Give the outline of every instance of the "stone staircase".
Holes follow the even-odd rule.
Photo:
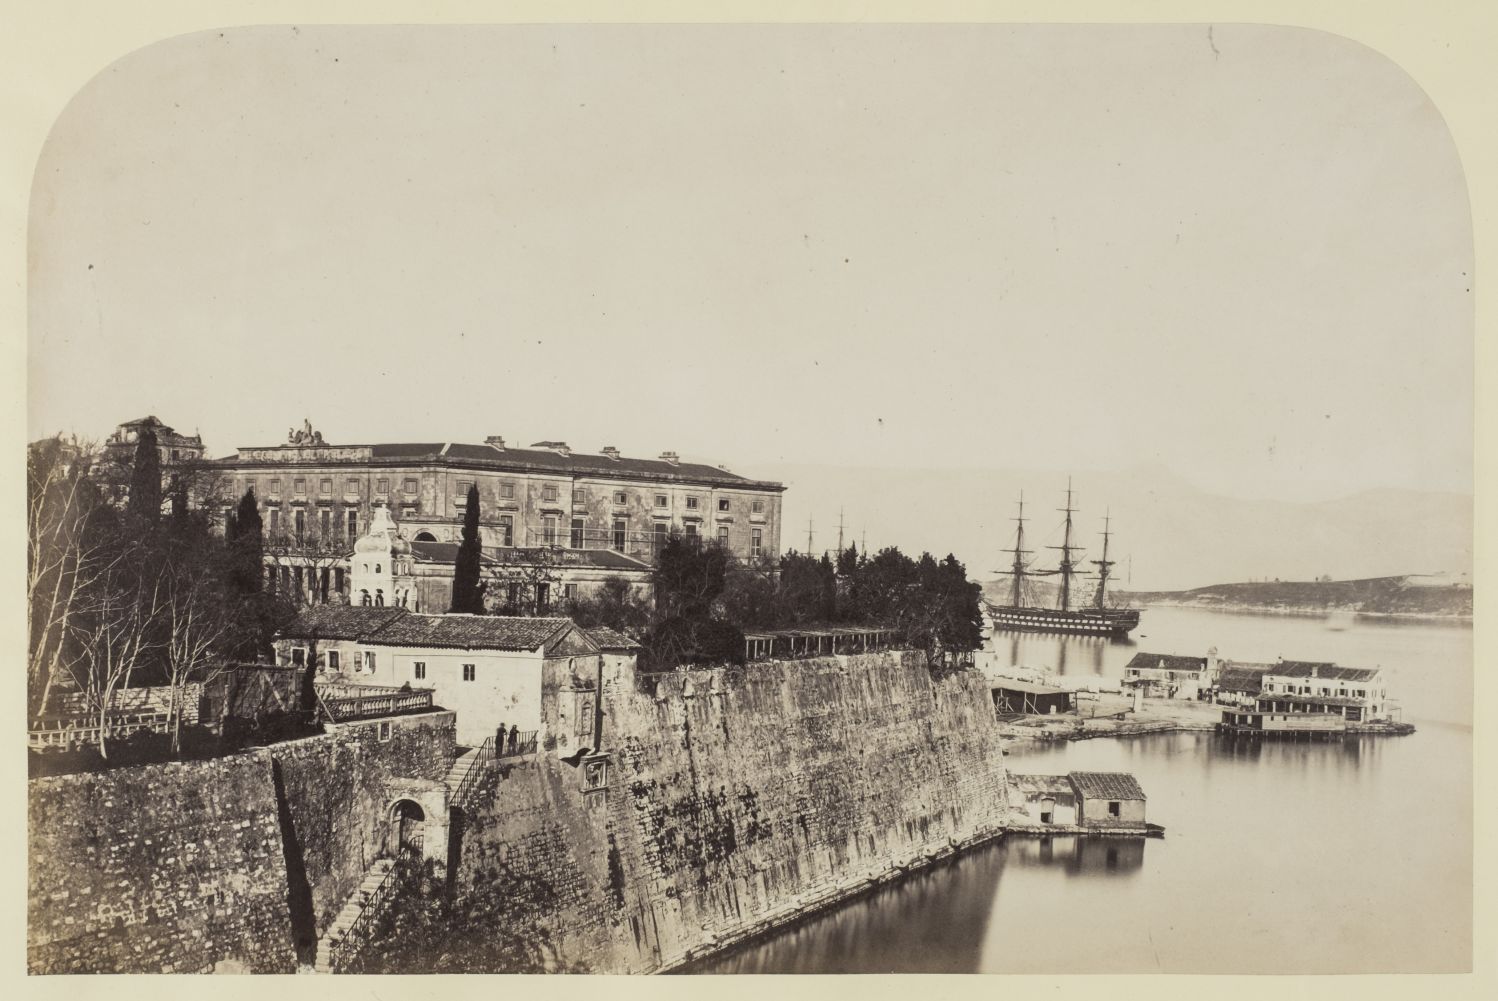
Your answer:
[[[479,764],[481,748],[469,748],[454,760],[445,779],[451,800],[454,804],[468,777]]]
[[[381,859],[376,861],[366,874],[363,880],[319,940],[313,972],[318,973],[333,973],[333,949],[361,919],[371,904],[378,906],[384,903],[384,899],[376,900],[387,880],[391,879],[395,863],[393,859]],[[375,919],[377,915],[371,913],[366,921]]]

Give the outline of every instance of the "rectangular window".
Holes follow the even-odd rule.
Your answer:
[[[578,585],[574,583],[564,584],[564,598],[570,602],[577,600],[578,589]]]
[[[653,537],[652,541],[654,553],[658,556],[667,541],[668,535],[668,527],[662,523],[656,523],[653,528]]]
[[[543,500],[550,502],[556,501],[558,497],[558,487],[554,484],[545,484],[543,487]]]
[[[757,514],[759,513],[763,513],[763,501],[761,500],[757,499],[752,502],[752,512]]]
[[[330,671],[336,672],[340,670],[340,653],[336,650],[330,650],[328,653],[328,667]]]
[[[554,516],[545,516],[543,519],[543,544],[550,546],[557,544],[558,526],[558,519]]]
[[[346,520],[346,526],[347,538],[349,542],[355,541],[358,537],[358,514],[357,510],[351,509],[347,511]]]
[[[504,547],[512,547],[514,543],[513,515],[502,515],[499,519],[500,545]]]
[[[718,543],[726,548],[729,544],[729,528],[726,526],[719,526],[717,532]]]
[[[413,667],[413,677],[418,680],[423,680],[427,677],[426,670],[426,666],[425,662],[414,662]]]
[[[584,763],[584,781],[585,789],[600,789],[606,787],[608,782],[608,760],[598,760]]]
[[[294,491],[296,495],[304,495],[306,491],[306,480],[303,478],[296,478],[294,481]]]
[[[387,494],[389,491],[389,478],[379,478],[377,481],[377,492],[381,494]]]
[[[463,664],[462,667],[463,680],[471,682],[476,680],[476,665],[472,664]]]
[[[515,489],[513,481],[503,481],[500,486],[500,496],[504,499],[513,499],[515,494]]]
[[[374,674],[376,669],[376,656],[374,651],[364,651],[364,669],[366,674]]]
[[[571,523],[570,540],[570,547],[574,549],[582,549],[584,541],[584,519],[578,518],[574,518]]]
[[[758,528],[751,529],[751,540],[750,553],[751,557],[757,558],[762,555],[762,536],[763,530]]]
[[[388,721],[381,721],[377,728],[377,739],[382,742],[390,740],[392,733],[392,724]]]
[[[280,531],[280,508],[272,508],[270,511],[270,534],[274,536],[278,535]]]
[[[418,481],[413,478],[407,478],[403,480],[402,489],[405,494],[416,494],[418,490]]]
[[[332,488],[332,478],[322,478],[319,482],[319,490],[320,494],[327,495],[331,494]]]
[[[453,500],[455,508],[458,513],[465,513],[470,489],[473,485],[472,481],[457,481],[456,488]]]
[[[689,510],[697,510],[699,507],[699,498],[694,496],[690,496],[686,498],[686,508]]]
[[[355,478],[348,478],[346,481],[346,485],[345,490],[347,494],[357,495],[359,492],[359,481]]]
[[[296,666],[304,666],[306,661],[306,652],[305,648],[293,648],[292,655],[292,663]]]
[[[1108,812],[1111,817],[1120,817],[1121,813],[1121,804],[1117,801],[1110,801],[1108,805]]]
[[[269,483],[268,493],[274,495],[279,495],[280,489],[280,482],[279,478],[272,478]]]
[[[655,497],[655,508],[666,508],[668,505],[668,496],[663,494],[657,494]]]
[[[613,522],[613,549],[621,552],[625,549],[626,541],[626,521],[623,519],[615,519]]]
[[[550,585],[547,583],[538,583],[536,586],[537,602],[537,614],[543,614],[549,609],[550,601]]]
[[[718,511],[722,512],[726,512],[730,511],[730,500],[727,498],[719,498],[718,503]]]
[[[326,539],[331,536],[331,510],[324,508],[319,511],[319,533],[321,538]]]
[[[627,503],[627,494],[623,491],[616,491],[613,496],[614,503],[618,505],[623,505]]]
[[[694,539],[698,536],[698,525],[694,522],[687,522],[684,524],[685,534],[686,537]]]
[[[582,504],[586,502],[586,491],[581,488],[574,488],[572,491],[572,500],[574,504]]]

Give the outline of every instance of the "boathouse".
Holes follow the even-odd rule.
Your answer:
[[[1145,829],[1145,794],[1134,777],[1127,773],[1095,772],[1070,772],[1068,777],[1075,791],[1077,807],[1077,824],[1086,827],[1110,828],[1133,827]]]
[[[1068,690],[1017,679],[1005,678],[995,681],[991,686],[991,692],[997,713],[1003,715],[1047,715],[1070,712],[1075,709],[1075,693]]]
[[[1264,690],[1264,676],[1275,665],[1243,662],[1224,662],[1210,689],[1213,699],[1216,703],[1252,708],[1256,706],[1258,697]]]
[[[1283,737],[1330,737],[1342,735],[1346,730],[1346,720],[1338,715],[1315,712],[1225,709],[1218,727],[1219,731],[1231,735]]]
[[[1147,831],[1145,811],[1145,794],[1135,778],[1129,773],[1094,772],[1072,772],[1065,775],[1028,774],[1011,773],[1009,777],[1009,802],[1012,826],[1019,829],[1056,827],[1063,833],[1085,833],[1089,831]]]

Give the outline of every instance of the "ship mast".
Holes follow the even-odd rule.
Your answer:
[[[1072,506],[1072,497],[1071,478],[1068,482],[1066,506],[1062,509],[1066,516],[1062,546],[1046,547],[1062,550],[1057,572],[1061,576],[1060,599],[1060,609],[1065,611],[1070,609],[1070,586],[1071,578],[1076,572],[1072,554],[1074,547],[1071,543],[1072,515],[1075,511]]]
[[[1010,573],[1013,577],[1011,604],[1015,608],[1022,607],[1023,593],[1023,579],[1026,574],[1026,562],[1023,557],[1032,551],[1023,550],[1024,534],[1023,493],[1021,492],[1018,504],[1018,516],[1012,520],[1017,521],[1016,542],[1014,548],[1001,551],[1014,553],[1014,557]]]
[[[1103,541],[1102,558],[1091,562],[1098,567],[1098,584],[1095,599],[1095,607],[1101,610],[1105,608],[1105,590],[1107,581],[1110,576],[1110,569],[1116,562],[1108,559],[1108,547],[1110,532],[1110,516],[1105,513],[1105,527],[1102,533]]]

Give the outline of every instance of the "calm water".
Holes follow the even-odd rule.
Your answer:
[[[1113,679],[1137,651],[1199,654],[1214,644],[1225,658],[1245,660],[1304,659],[1389,668],[1416,735],[1311,744],[1229,742],[1195,733],[1014,748],[1007,762],[1016,771],[1122,770],[1135,773],[1149,796],[1148,819],[1167,827],[1166,839],[1013,838],[904,881],[718,961],[697,972],[1003,972],[1024,973],[1147,972],[1446,972],[1471,968],[1471,629],[1457,627],[1363,623],[1335,632],[1319,620],[1151,608],[1132,643],[1000,633],[998,652],[1015,663]]]

